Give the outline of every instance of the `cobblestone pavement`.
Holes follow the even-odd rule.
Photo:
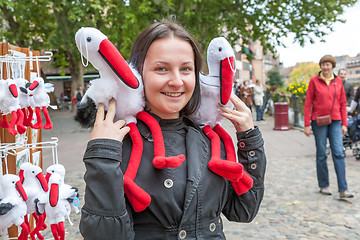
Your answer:
[[[263,134],[268,162],[265,183],[266,188],[264,198],[258,214],[251,223],[235,223],[227,221],[224,216],[224,231],[228,240],[249,239],[360,239],[360,204],[359,197],[360,161],[355,160],[348,149],[346,159],[348,187],[356,197],[345,201],[338,198],[336,178],[331,159],[329,161],[330,188],[334,195],[324,196],[318,193],[315,166],[315,149],[313,137],[307,138],[300,130],[292,129],[288,131],[273,131],[274,124],[272,117],[267,117],[267,121],[256,123],[260,128]],[[84,169],[82,158],[90,132],[89,130],[81,130],[72,119],[73,113],[61,112],[51,112],[54,123],[54,129],[43,132],[43,140],[47,140],[53,137],[59,137],[59,161],[67,168],[66,182],[79,188],[81,196],[81,207],[83,204],[84,191],[85,185],[83,179]],[[82,239],[78,229],[80,214],[71,213],[72,227],[66,220],[65,227],[67,234],[66,239]],[[44,167],[51,165],[51,153],[44,153]],[[51,233],[48,229],[43,232],[45,239],[52,239]],[[230,129],[230,122],[222,123],[226,128]]]

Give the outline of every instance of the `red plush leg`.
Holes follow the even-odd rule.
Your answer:
[[[231,181],[237,181],[242,177],[243,171],[243,166],[237,162],[231,161],[222,160],[220,157],[221,148],[219,136],[209,127],[211,126],[206,125],[203,129],[204,132],[211,142],[211,158],[208,164],[209,169],[213,171],[215,173]]]
[[[27,107],[27,108],[29,112],[28,116],[27,121],[29,123],[29,127],[30,126],[33,128],[32,122],[33,118],[33,111],[32,107],[28,106],[30,107]]]
[[[22,110],[24,116],[23,125],[27,127],[31,126],[30,125],[28,122],[28,116],[25,108],[20,109]]]
[[[235,182],[231,182],[234,189],[237,194],[240,195],[246,192],[250,189],[252,188],[253,184],[253,180],[251,176],[246,172],[244,171],[242,178],[239,181]]]
[[[58,231],[57,224],[51,224],[51,230],[55,240],[59,240],[59,236]]]
[[[42,229],[43,222],[45,219],[44,220],[43,215],[38,216],[34,213],[32,214],[35,219],[36,223],[36,227],[30,232],[30,237],[32,240],[36,240],[35,235],[36,234],[39,239],[42,240],[45,238],[40,234],[41,227]]]
[[[16,111],[12,111],[11,114],[12,116],[8,130],[10,134],[15,136],[16,134],[17,136],[17,132],[15,128],[15,125],[17,121],[17,113]]]
[[[42,223],[43,223],[41,227],[40,225],[40,231],[44,230],[48,227],[47,226],[45,223],[46,216],[46,212],[45,212],[41,215],[42,219]]]
[[[25,240],[29,237],[28,236],[30,230],[25,221],[20,225],[22,229],[21,232],[20,237],[19,235],[18,240]]]
[[[51,129],[53,126],[53,124],[51,120],[48,112],[47,107],[43,106],[42,108],[43,112],[46,122],[45,126],[44,124],[44,129]]]
[[[185,159],[185,157],[183,154],[176,156],[165,157],[165,148],[163,140],[163,136],[159,124],[155,118],[154,118],[149,114],[144,111],[141,112],[137,114],[137,118],[139,119],[149,126],[150,129],[153,136],[154,142],[154,155],[153,164],[155,168],[161,169],[168,168],[168,167],[175,168],[181,165]]]
[[[134,182],[141,160],[143,149],[143,145],[142,141],[141,136],[135,124],[136,123],[129,123],[130,131],[129,133],[133,143],[133,145],[129,162],[127,169],[124,175],[124,190],[127,197],[134,210],[137,212],[143,211],[150,204],[151,200],[150,195],[141,188]]]
[[[37,118],[37,122],[33,125],[31,126],[35,129],[41,129],[43,126],[41,115],[40,111],[40,107],[36,107],[35,109],[35,113]]]
[[[22,110],[20,109],[18,109],[17,112],[18,117],[16,125],[17,125],[17,129],[20,135],[21,134],[22,134],[26,132],[26,128],[23,124],[24,118],[24,114]]]
[[[4,128],[8,128],[9,126],[9,124],[7,120],[7,115],[3,114],[2,117],[1,127]]]
[[[65,231],[64,224],[63,222],[59,222],[58,225],[58,231],[60,239],[61,240],[65,240]]]

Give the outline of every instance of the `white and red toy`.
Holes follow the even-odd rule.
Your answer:
[[[19,100],[18,95],[19,97],[18,89],[16,83],[13,79],[8,79],[6,80],[0,80],[0,109],[3,115],[2,120],[1,126],[4,128],[8,128],[9,133],[15,136],[19,132],[21,134],[25,132],[26,128],[22,124],[24,117],[19,104]],[[5,115],[11,113],[11,120],[9,124]],[[18,132],[15,128],[15,125],[17,125]]]
[[[209,71],[209,75],[200,74],[201,104],[199,110],[190,117],[192,119],[203,127],[203,131],[211,141],[211,159],[208,166],[213,172],[231,181],[235,191],[239,195],[247,191],[252,187],[253,181],[251,177],[244,171],[242,164],[237,162],[234,146],[231,137],[221,126],[221,121],[225,118],[221,115],[221,111],[218,107],[218,103],[233,108],[232,104],[229,100],[232,92],[233,78],[235,70],[234,62],[235,60],[235,54],[229,42],[223,37],[213,38],[208,47],[207,54],[207,59]],[[228,160],[222,160],[220,157],[221,148],[220,147],[220,137],[224,142]]]
[[[65,232],[64,223],[65,219],[69,218],[71,211],[71,206],[68,199],[74,199],[77,194],[74,188],[69,188],[66,184],[65,186],[63,177],[55,172],[51,174],[49,181],[49,185],[50,189],[48,193],[46,193],[39,197],[40,204],[44,204],[45,211],[47,216],[47,220],[51,227],[51,230],[55,240],[65,240]]]
[[[28,197],[28,200],[26,201],[27,209],[27,214],[32,214],[36,222],[36,226],[33,231],[30,232],[30,236],[32,240],[35,240],[35,233],[40,240],[45,238],[39,233],[46,228],[45,219],[45,215],[43,214],[39,216],[37,214],[37,202],[40,196],[41,196],[48,191],[48,185],[42,172],[42,168],[27,162],[20,165],[19,177],[20,177],[23,186]],[[27,215],[25,215],[25,223],[30,227]]]
[[[14,224],[17,226],[21,226],[22,230],[20,235],[18,239],[23,240],[27,239],[30,229],[24,221],[24,217],[27,212],[27,205],[26,207],[27,196],[21,183],[19,176],[12,174],[5,174],[2,179],[1,185],[4,197],[4,198],[0,200],[0,235],[5,236],[4,232]]]
[[[34,102],[35,108],[35,112],[37,120],[37,122],[33,125],[30,127],[37,129],[41,129],[42,127],[45,129],[50,129],[53,127],[53,123],[51,121],[47,108],[50,104],[50,98],[48,94],[54,90],[51,83],[45,83],[43,78],[39,77],[35,78],[36,79],[31,80],[31,84],[28,89],[30,97],[32,97]],[[45,125],[43,125],[40,110],[41,112],[41,108],[46,121]],[[31,119],[32,117],[32,113],[30,113]]]

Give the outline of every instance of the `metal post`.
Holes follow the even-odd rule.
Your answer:
[[[299,96],[294,96],[294,126],[299,127]]]

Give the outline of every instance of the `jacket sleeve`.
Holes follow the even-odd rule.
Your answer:
[[[253,178],[253,187],[247,192],[241,195],[237,195],[234,190],[229,191],[230,196],[222,212],[230,221],[245,222],[251,222],[257,214],[264,195],[264,183],[266,164],[266,158],[264,150],[264,142],[260,131],[258,127],[249,131],[237,133],[238,143],[238,161],[244,166],[244,170]]]
[[[85,203],[81,211],[80,231],[85,240],[116,239],[134,239],[134,233],[132,225],[131,217],[126,209],[123,186],[123,175],[120,166],[122,159],[122,142],[110,139],[96,139],[88,142],[87,148],[83,159],[86,167],[86,171],[84,178],[86,183],[85,194]]]
[[[310,126],[311,118],[312,105],[313,103],[315,89],[314,84],[315,84],[313,79],[311,79],[309,83],[308,88],[306,94],[304,109],[304,126]]]
[[[340,109],[342,124],[342,126],[348,126],[347,115],[347,109],[346,111],[347,104],[346,95],[344,87],[341,80],[339,81],[342,86],[341,90],[340,101]]]

